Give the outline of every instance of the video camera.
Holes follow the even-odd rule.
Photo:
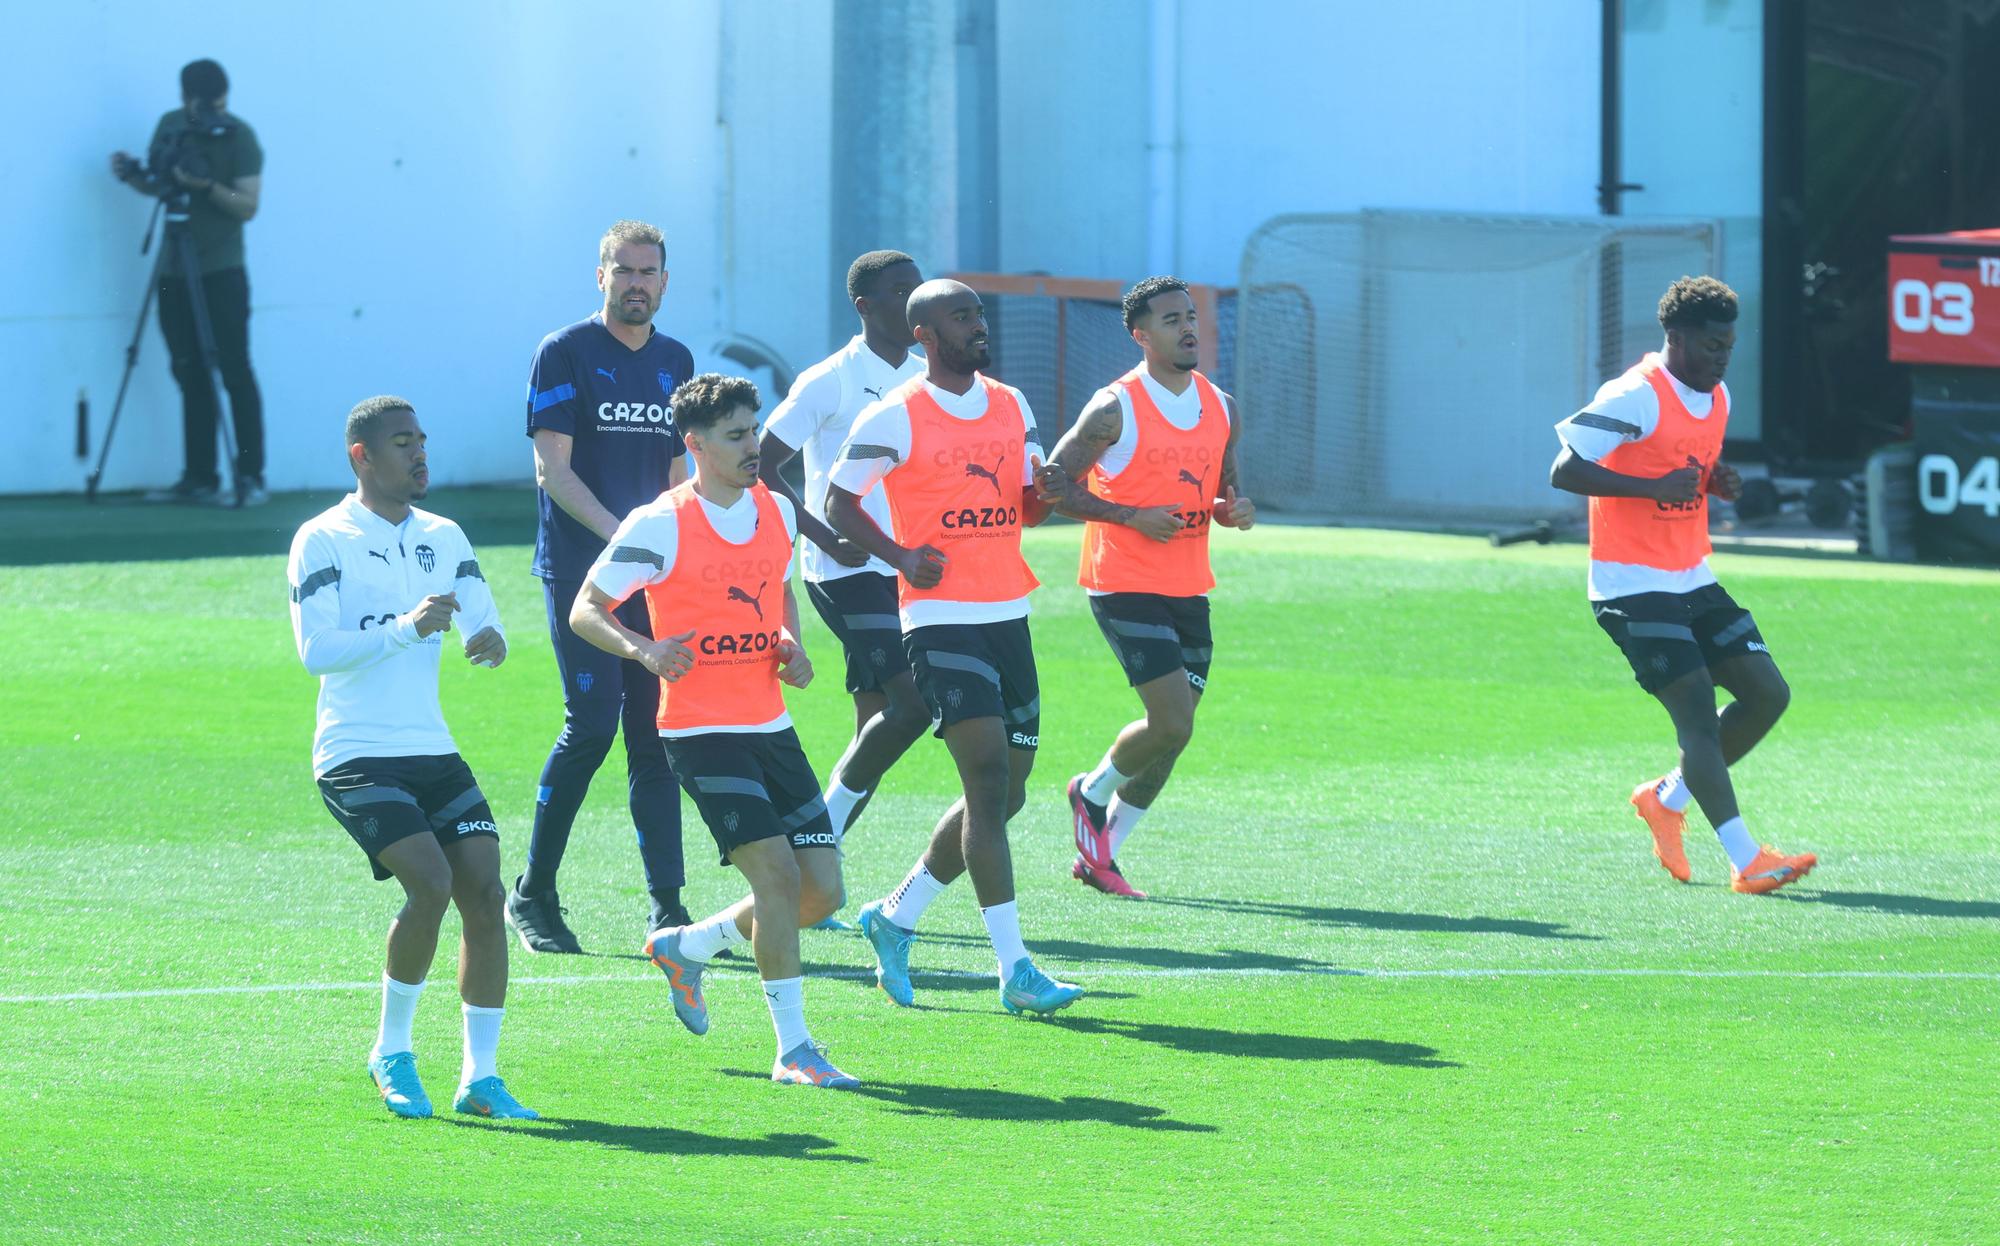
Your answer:
[[[208,156],[196,140],[203,138],[221,138],[231,133],[237,125],[236,120],[207,101],[192,101],[183,114],[184,124],[163,126],[155,139],[144,164],[135,168],[128,180],[134,186],[165,201],[171,209],[186,210],[190,201],[188,189],[172,176],[176,170],[190,178],[211,179],[214,175]]]

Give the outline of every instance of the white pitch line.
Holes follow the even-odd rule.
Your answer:
[[[1083,975],[1099,980],[1207,977],[1341,977],[1371,979],[1610,978],[1950,981],[2000,982],[2000,972],[1900,970],[1817,970],[1697,969],[1638,967],[1582,968],[1463,968],[1401,969],[1241,967],[1163,967],[1157,968],[1090,970]],[[282,995],[337,992],[371,992],[379,989],[379,981],[185,987],[95,992],[88,991],[35,995],[0,995],[0,1004],[90,1003],[212,996]],[[510,986],[631,985],[651,982],[650,976],[572,975],[515,977]],[[939,978],[984,979],[992,975],[957,971],[913,972],[913,979]],[[812,973],[812,977],[857,980],[872,979],[873,973],[862,969]]]

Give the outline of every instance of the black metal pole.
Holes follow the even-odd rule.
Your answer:
[[[1610,216],[1621,215],[1621,192],[1627,188],[1622,181],[1622,115],[1621,82],[1622,0],[1601,0],[1600,175],[1598,198],[1600,214]]]
[[[1803,280],[1806,252],[1806,112],[1805,107],[1806,7],[1797,0],[1764,0],[1764,168],[1762,214],[1762,450],[1774,468],[1797,459],[1811,415],[1803,409],[1805,338]]]

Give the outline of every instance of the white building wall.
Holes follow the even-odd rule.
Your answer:
[[[1012,0],[1001,7],[1003,257],[1007,268],[1126,280],[1140,275],[1147,256],[1145,199],[1150,21],[1177,23],[1178,224],[1170,249],[1178,276],[1212,284],[1235,285],[1244,242],[1259,225],[1278,213],[1389,207],[1495,212],[1594,213],[1598,165],[1599,5],[1596,0],[1417,0],[1393,6],[1350,0],[1268,0],[1248,5],[1132,0],[1090,6]]]
[[[1737,348],[1729,375],[1731,397],[1730,438],[1747,440],[1761,437],[1762,172],[1763,168],[1763,0],[1626,0],[1623,47],[1624,179],[1645,187],[1624,196],[1626,215],[1699,216],[1718,218],[1723,224],[1721,256],[1715,275],[1732,285],[1741,298]]]
[[[454,1],[273,8],[242,0],[166,9],[99,1],[22,8],[9,35],[26,54],[0,82],[0,115],[44,118],[1,139],[12,186],[0,267],[0,355],[10,363],[16,444],[0,462],[0,493],[77,489],[89,466],[72,458],[73,402],[87,388],[100,438],[148,268],[135,249],[150,204],[109,179],[106,154],[140,147],[176,96],[179,65],[208,54],[230,70],[233,108],[255,125],[268,155],[262,212],[247,228],[254,361],[264,390],[272,486],[339,485],[338,417],[361,395],[394,390],[414,400],[433,434],[440,483],[526,479],[521,399],[529,355],[542,334],[595,308],[593,241],[612,218],[639,215],[667,230],[671,281],[660,324],[703,356],[726,330],[758,337],[799,368],[848,330],[835,320],[830,151],[835,5],[818,0],[689,0],[661,6]],[[1272,215],[1379,207],[1572,214],[1596,209],[1598,0],[1265,0],[1242,6],[1183,0],[1006,0],[997,6],[1001,267],[1132,280],[1163,254],[1189,280],[1235,285],[1245,239]],[[1628,4],[1626,172],[1648,188],[1627,201],[1631,214],[1720,215],[1732,223],[1725,275],[1743,288],[1752,281],[1761,140],[1756,0],[1633,0]],[[179,397],[151,327],[104,487],[126,488],[169,481],[180,466]],[[1155,24],[1170,24],[1172,118],[1153,126]],[[1171,212],[1149,214],[1149,136],[1170,136]],[[1709,93],[1685,90],[1689,62],[1722,84]],[[1658,110],[1661,97],[1698,101],[1697,115]]]
[[[9,129],[10,223],[0,267],[0,355],[11,362],[14,446],[0,461],[0,493],[76,489],[88,469],[72,457],[74,397],[86,386],[101,437],[148,269],[136,251],[150,203],[109,178],[108,152],[142,149],[159,114],[177,103],[180,64],[211,55],[231,73],[231,107],[254,126],[267,155],[260,215],[247,226],[253,360],[264,393],[271,487],[333,486],[347,479],[337,428],[348,405],[372,392],[399,392],[415,402],[431,434],[439,484],[528,478],[522,399],[530,355],[541,335],[596,308],[594,240],[619,216],[647,218],[666,231],[671,280],[659,324],[702,354],[730,313],[755,320],[774,345],[802,355],[826,339],[825,302],[763,275],[775,269],[825,282],[824,179],[825,20],[812,0],[766,4],[730,59],[733,108],[718,108],[719,10],[716,4],[396,4],[377,1],[312,8],[214,0],[199,7],[90,4],[31,6],[11,13],[13,47],[38,50],[0,79],[0,114],[43,120]],[[103,486],[109,490],[171,481],[181,462],[179,399],[156,328],[150,327]]]

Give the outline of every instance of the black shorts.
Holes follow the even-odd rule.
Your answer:
[[[851,693],[879,691],[888,680],[909,669],[902,643],[896,578],[878,573],[865,571],[821,582],[806,582],[807,593],[819,614],[841,643],[846,659],[846,690]]]
[[[1710,584],[1687,593],[1644,593],[1590,603],[1597,622],[1624,653],[1641,687],[1654,694],[1681,677],[1731,658],[1755,652],[1769,652],[1752,616],[1735,602],[1719,584]]]
[[[728,865],[730,851],[745,844],[785,834],[794,849],[838,846],[817,780],[794,730],[790,727],[770,732],[714,732],[663,739],[672,769],[718,843],[722,865]]]
[[[1209,604],[1207,596],[1175,597],[1144,593],[1119,592],[1089,597],[1090,606],[1103,635],[1122,664],[1130,684],[1135,687],[1172,673],[1183,672],[1195,690],[1205,690],[1213,651]]]
[[[920,627],[904,635],[904,644],[918,688],[931,711],[936,735],[956,722],[985,717],[1001,718],[1011,748],[1034,750],[1039,744],[1039,686],[1027,619],[1021,618],[982,624],[945,624]]]
[[[330,769],[316,781],[327,808],[369,858],[374,877],[379,881],[393,877],[379,862],[379,853],[390,845],[411,836],[429,832],[443,846],[474,837],[498,838],[498,830],[486,798],[460,754],[353,759]]]

